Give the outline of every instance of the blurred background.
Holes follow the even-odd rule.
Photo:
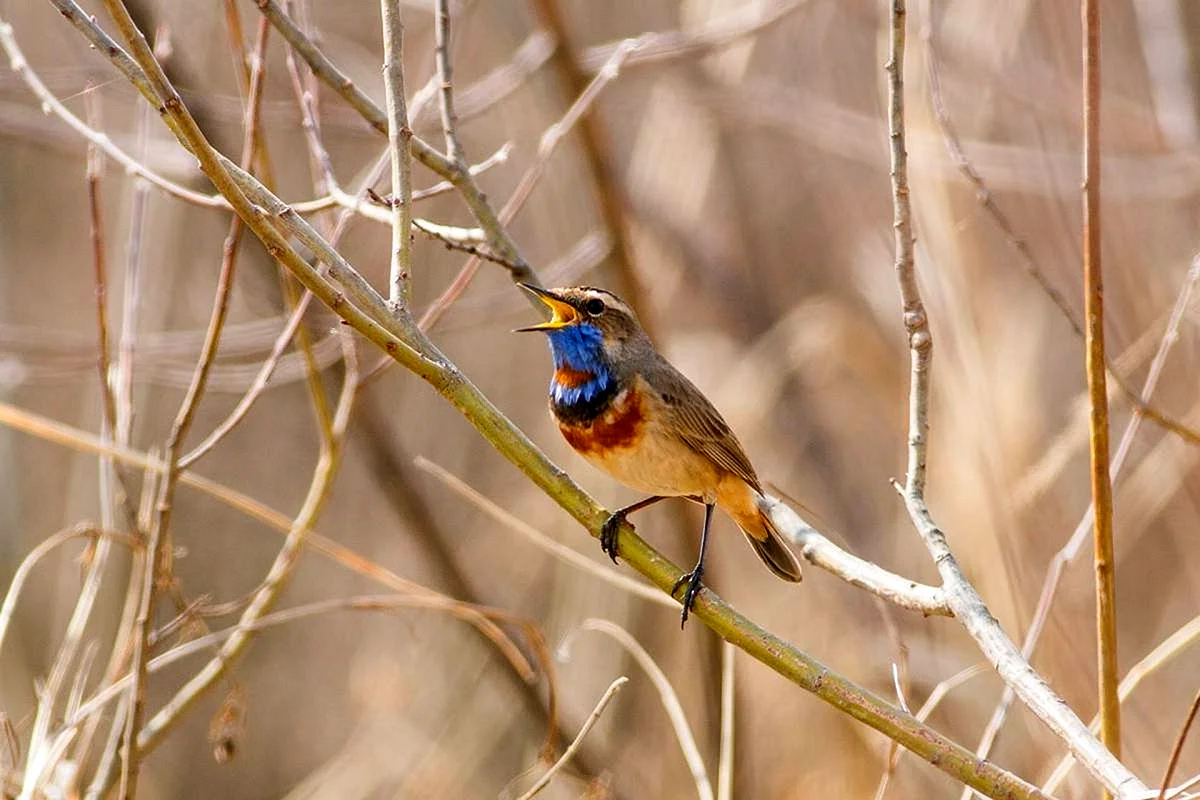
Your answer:
[[[629,298],[667,356],[705,391],[735,429],[764,479],[806,506],[846,547],[899,573],[932,583],[937,575],[888,480],[904,473],[908,363],[894,275],[886,118],[886,3],[770,0],[454,1],[452,51],[464,149],[473,164],[511,143],[511,156],[479,177],[498,207],[537,157],[538,142],[622,39],[657,31],[600,96],[588,125],[569,134],[509,231],[545,283],[605,286]],[[935,338],[929,503],[992,611],[1018,643],[1029,628],[1049,563],[1088,509],[1087,413],[1081,336],[1079,11],[1076,4],[946,2],[910,7],[907,94],[918,268]],[[234,671],[244,718],[232,761],[215,762],[208,729],[230,687],[218,687],[148,759],[139,789],[145,798],[485,798],[524,790],[547,732],[546,681],[527,686],[478,632],[443,612],[338,612],[270,629]],[[720,643],[708,630],[554,559],[413,464],[419,455],[443,467],[513,514],[600,563],[600,547],[418,379],[393,367],[359,396],[342,466],[316,530],[407,579],[536,623],[552,650],[590,616],[624,625],[657,660],[675,687],[714,779],[720,718]],[[1115,370],[1139,390],[1200,243],[1196,203],[1200,180],[1200,9],[1180,0],[1103,2],[1103,229],[1108,345]],[[84,140],[40,106],[15,72],[0,74],[0,393],[7,402],[91,432],[101,430]],[[149,191],[140,216],[134,180],[110,161],[101,183],[112,329],[134,331],[131,447],[146,451],[164,442],[194,366],[211,306],[229,216]],[[718,517],[705,582],[753,619],[876,692],[894,698],[892,663],[905,665],[907,703],[917,709],[938,683],[982,659],[955,622],[880,609],[871,597],[811,567],[800,587],[770,579],[727,519]],[[1198,447],[1146,422],[1115,485],[1120,665],[1124,672],[1199,612]],[[886,766],[888,742],[742,655],[737,658],[735,796],[747,798],[873,797]],[[688,798],[696,791],[673,731],[646,676],[610,638],[583,632],[556,670],[561,730],[570,738],[616,675],[632,678],[545,797]],[[508,335],[536,318],[502,267],[488,263],[431,334],[489,398],[609,508],[637,498],[571,454],[546,415],[549,362],[542,337]],[[1,0],[0,12],[47,87],[81,117],[90,85],[100,128],[157,172],[204,193],[212,190],[163,125],[145,116],[143,99],[45,2]],[[270,387],[243,422],[195,471],[294,516],[310,482],[319,442],[299,355],[290,350]],[[23,558],[56,530],[100,516],[97,457],[5,428],[0,430],[0,574],[8,581]],[[141,28],[170,43],[164,64],[211,142],[234,158],[242,146],[242,100],[224,3],[138,0],[129,4]],[[183,486],[172,519],[176,574],[186,594],[219,603],[242,598],[260,583],[282,540],[264,525]],[[32,572],[0,657],[0,705],[22,740],[81,587],[80,545],[56,549]],[[236,405],[287,319],[276,267],[248,236],[236,278],[230,324],[189,444],[208,434]],[[1096,712],[1091,544],[1066,568],[1033,662],[1085,721]],[[1125,763],[1156,786],[1200,675],[1200,652],[1186,649],[1148,678],[1124,706]],[[379,4],[298,1],[292,12],[358,86],[383,105]],[[262,121],[281,198],[312,199],[313,172],[279,35],[270,36]],[[323,138],[342,186],[354,192],[387,142],[324,86],[316,97]],[[1199,343],[1195,306],[1188,306],[1151,405],[1196,426]],[[1031,714],[1014,706],[992,752],[996,762],[1039,784],[1061,757],[1061,747]],[[986,673],[952,691],[930,722],[973,749],[1001,693],[1000,680]],[[383,592],[378,585],[308,552],[281,604]],[[694,560],[701,515],[683,504],[653,508],[634,520],[641,534],[680,564]],[[404,2],[406,80],[410,97],[434,74],[433,2]],[[419,236],[415,246],[414,305],[422,310],[446,288],[467,257]],[[379,288],[387,283],[389,227],[356,217],[340,249]],[[890,797],[958,797],[961,786],[911,756],[899,764]],[[90,638],[109,642],[123,602],[129,559],[123,550],[101,590]],[[331,393],[343,373],[334,317],[314,305],[305,320]],[[155,710],[201,665],[195,657],[151,677],[148,704]],[[416,213],[443,224],[474,224],[457,194],[422,201]],[[442,148],[436,100],[413,117],[416,134]],[[1096,797],[1097,789],[1076,769],[1057,796]],[[1129,401],[1113,389],[1114,444],[1132,415]],[[1185,746],[1177,777],[1200,771],[1200,735]],[[253,2],[233,4],[248,43],[260,22]],[[135,318],[121,315],[133,261],[140,261]],[[986,196],[963,176],[961,156],[986,184]],[[439,179],[416,165],[416,188]]]

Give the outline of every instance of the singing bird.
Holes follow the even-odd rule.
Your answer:
[[[702,585],[708,534],[714,507],[720,507],[735,521],[763,563],[778,577],[795,583],[801,580],[801,565],[759,505],[763,491],[751,463],[728,425],[697,387],[657,352],[631,308],[611,292],[587,286],[547,290],[528,284],[520,284],[550,308],[552,319],[517,330],[546,332],[555,369],[549,387],[550,412],[565,439],[585,459],[620,482],[650,497],[613,512],[601,531],[601,548],[616,562],[618,529],[627,514],[669,497],[683,497],[705,505],[699,557],[693,569],[674,585],[672,596],[684,585],[682,625]]]

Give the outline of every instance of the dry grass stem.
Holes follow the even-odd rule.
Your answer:
[[[1089,428],[1096,606],[1098,691],[1101,714],[1101,738],[1110,752],[1119,757],[1121,752],[1120,709],[1118,690],[1117,638],[1112,484],[1110,475],[1109,422],[1106,371],[1101,253],[1100,88],[1100,12],[1097,0],[1082,0],[1083,116],[1083,282],[1085,299],[1086,369],[1090,408]],[[1105,794],[1106,799],[1114,796],[1111,791]]]
[[[1156,800],[1164,800],[1168,787],[1173,776],[1189,732],[1200,708],[1200,691],[1198,691],[1193,699],[1175,742],[1172,748]]]
[[[651,680],[671,724],[696,787],[697,795],[701,800],[714,800],[713,789],[693,734],[677,695],[669,680],[655,661],[628,631],[608,620],[591,618],[583,621],[581,625],[565,639],[559,649],[560,657],[568,661],[574,640],[581,631],[594,631],[603,633],[612,638],[630,654]]]
[[[572,758],[578,750],[583,740],[598,721],[610,702],[629,680],[622,675],[611,683],[581,727],[577,735],[564,751],[560,758],[537,780],[531,788],[520,796],[517,800],[531,800],[547,787],[553,778]]]

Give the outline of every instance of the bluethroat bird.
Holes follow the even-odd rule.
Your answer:
[[[801,566],[758,503],[764,494],[755,472],[737,438],[707,398],[656,350],[630,307],[610,292],[588,286],[547,290],[527,284],[520,284],[551,309],[552,319],[518,330],[546,332],[555,369],[549,387],[550,411],[567,443],[592,464],[624,484],[651,496],[611,514],[601,529],[601,548],[616,562],[618,529],[627,514],[669,497],[683,497],[705,505],[699,557],[693,569],[674,584],[672,596],[684,585],[682,625],[702,585],[708,534],[714,507],[719,506],[735,521],[763,563],[778,577],[793,582],[801,581]]]

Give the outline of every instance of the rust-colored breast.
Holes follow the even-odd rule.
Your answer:
[[[643,403],[637,392],[625,390],[614,399],[610,407],[587,424],[577,425],[559,424],[560,431],[570,446],[583,455],[602,454],[608,451],[635,446],[640,438],[644,422]]]

